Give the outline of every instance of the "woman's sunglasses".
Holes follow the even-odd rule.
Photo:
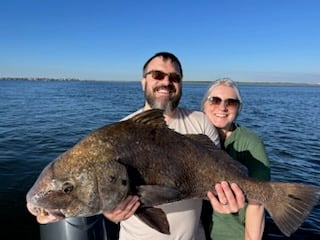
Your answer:
[[[152,74],[151,75],[153,79],[161,81],[162,80],[168,75],[169,81],[176,83],[180,83],[181,82],[181,78],[180,74],[176,73],[166,73],[159,70],[152,70],[144,74],[144,78],[145,77],[150,74]]]
[[[223,100],[221,98],[213,96],[210,96],[206,99],[209,101],[210,105],[218,106],[223,102],[225,107],[230,108],[235,108],[239,106],[240,102],[238,99],[233,99],[231,98]]]

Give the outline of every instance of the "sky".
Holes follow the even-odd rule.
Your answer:
[[[229,77],[236,81],[243,82],[297,82],[320,83],[320,1],[316,0],[206,0],[163,0],[159,1],[145,0],[86,0],[1,0],[0,5],[0,77],[27,77],[76,78],[81,80],[132,81],[139,81],[141,77],[142,67],[146,60],[157,52],[166,51],[174,53],[181,61],[184,72],[184,81],[211,81],[221,77]]]

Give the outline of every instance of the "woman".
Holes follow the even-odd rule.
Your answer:
[[[202,101],[202,109],[212,123],[218,130],[220,136],[221,146],[232,158],[239,161],[247,167],[249,176],[259,180],[270,180],[270,173],[269,162],[263,142],[256,134],[247,128],[236,123],[236,119],[242,108],[242,99],[238,87],[231,79],[223,78],[215,81],[210,85]],[[257,202],[249,201],[249,203],[237,213],[225,214],[221,214],[214,212],[212,217],[213,223],[211,230],[211,237],[215,240],[235,239],[244,240],[261,239],[263,235],[265,220],[265,216],[264,207]]]

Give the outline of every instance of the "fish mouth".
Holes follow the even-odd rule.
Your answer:
[[[31,213],[36,216],[51,216],[55,217],[56,220],[60,220],[65,218],[65,216],[62,211],[61,209],[47,209],[37,206],[34,205],[30,203],[27,203],[27,207],[30,213]]]

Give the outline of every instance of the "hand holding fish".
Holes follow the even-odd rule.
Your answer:
[[[123,201],[115,208],[113,210],[104,212],[103,215],[111,221],[115,223],[125,220],[131,217],[139,207],[140,205],[139,198],[136,196],[129,196]],[[38,223],[43,224],[51,223],[59,221],[64,219],[64,217],[60,218],[54,215],[50,214],[37,214],[36,217]],[[27,208],[31,210],[32,206],[28,206],[28,203]]]
[[[230,213],[235,213],[239,211],[239,209],[243,208],[245,204],[245,197],[243,193],[237,184],[233,183],[229,186],[228,182],[222,181],[224,182],[218,183],[215,185],[215,189],[217,193],[217,198],[212,192],[208,192],[208,194],[207,195],[214,210],[215,211],[221,213],[229,214]]]
[[[233,213],[237,212],[244,207],[245,199],[244,195],[240,189],[237,184],[232,184],[229,186],[228,182],[222,181],[224,182],[216,184],[216,190],[218,194],[219,198],[215,197],[211,192],[208,192],[208,196],[210,200],[212,206],[214,210],[220,213]],[[137,196],[130,196],[123,201],[113,210],[104,212],[104,216],[113,222],[117,223],[121,221],[125,220],[129,218],[133,215],[140,205],[139,200]],[[222,204],[226,202],[228,204]]]
[[[111,221],[115,223],[125,220],[129,218],[133,215],[140,205],[139,199],[138,196],[128,196],[125,200],[118,204],[119,205],[115,208],[113,210],[104,212],[103,215]]]

